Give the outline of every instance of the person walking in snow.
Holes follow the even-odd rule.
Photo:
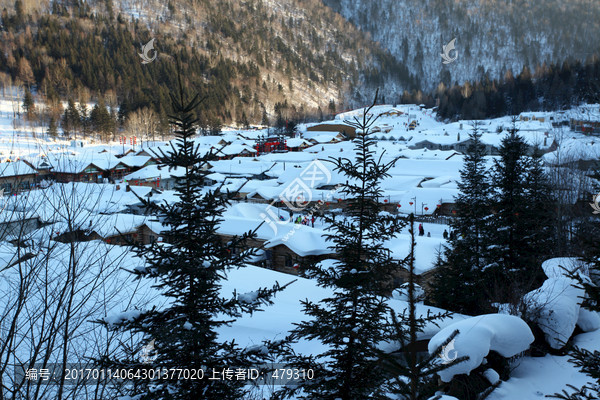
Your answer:
[[[313,229],[314,227],[315,219],[316,219],[314,215],[313,215],[311,219],[312,227]]]
[[[419,227],[419,236],[424,236],[425,231],[424,230],[423,226],[420,222]]]
[[[447,230],[444,230],[443,234],[443,238],[446,239],[448,239],[448,234]]]

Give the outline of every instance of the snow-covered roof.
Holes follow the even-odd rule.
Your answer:
[[[0,177],[9,177],[27,175],[32,175],[38,172],[22,161],[16,161],[14,162],[0,163]]]
[[[256,153],[256,149],[246,145],[242,144],[230,144],[221,149],[215,149],[215,154],[218,156],[224,155],[227,156],[247,153],[254,154]]]
[[[148,162],[151,158],[152,157],[146,156],[127,155],[123,157],[119,158],[119,162],[129,167],[141,167]]]
[[[304,146],[310,146],[314,145],[310,142],[302,138],[290,138],[286,140],[286,142],[287,146],[292,148]]]
[[[169,168],[165,166],[153,165],[149,165],[141,169],[130,174],[124,176],[123,179],[127,181],[138,180],[166,179],[172,176],[180,177],[185,175],[185,168],[179,167],[169,170]]]
[[[340,140],[339,137],[340,134],[337,132],[328,132],[311,131],[303,134],[304,138],[310,141],[313,141],[320,144],[325,143],[330,143],[335,142]]]
[[[60,154],[52,153],[48,153],[47,158],[47,163],[50,165],[53,172],[72,173],[77,174],[85,172],[86,168],[92,165],[103,171],[109,170],[119,163],[119,159],[107,152],[101,153],[90,152],[88,151],[83,153],[64,153]]]

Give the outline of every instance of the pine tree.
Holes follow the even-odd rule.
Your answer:
[[[533,252],[531,261],[539,265],[547,259],[553,256],[561,256],[565,254],[556,254],[556,244],[559,240],[558,233],[555,223],[554,224],[558,204],[558,200],[555,196],[547,174],[544,169],[544,165],[542,157],[542,153],[539,147],[534,146],[531,152],[527,169],[527,174],[525,180],[525,193],[527,200],[525,204],[525,222],[529,225],[526,227],[528,236],[527,239]]]
[[[240,122],[242,126],[244,129],[248,129],[250,126],[250,124],[246,114],[243,110]]]
[[[91,109],[89,120],[90,120],[91,130],[94,132],[100,133],[103,138],[108,138],[112,132],[116,129],[115,122],[107,108],[105,104],[103,99],[100,99],[98,103]]]
[[[489,310],[489,305],[483,301],[481,282],[483,269],[486,264],[487,243],[488,231],[487,223],[491,203],[485,147],[481,142],[481,135],[476,125],[469,137],[471,141],[467,149],[463,168],[460,172],[461,180],[458,184],[460,192],[455,201],[456,218],[452,220],[451,226],[455,233],[450,240],[450,245],[445,248],[444,253],[438,263],[431,294],[431,301],[436,305],[442,308],[472,315]]]
[[[158,380],[135,380],[129,394],[138,399],[211,399],[218,400],[243,398],[246,392],[243,380],[209,379],[216,372],[229,368],[249,368],[263,360],[265,347],[241,348],[234,342],[219,340],[218,333],[244,314],[256,311],[262,305],[272,303],[272,296],[281,289],[278,285],[270,289],[259,289],[246,295],[233,293],[232,297],[225,297],[220,293],[221,283],[229,270],[245,266],[251,251],[234,252],[254,233],[249,233],[225,243],[216,233],[224,208],[228,203],[227,194],[217,189],[205,192],[203,186],[206,163],[215,157],[213,153],[206,154],[193,142],[196,120],[194,110],[201,101],[197,95],[190,100],[186,98],[179,76],[179,94],[171,97],[174,114],[170,117],[175,129],[176,138],[170,150],[159,154],[167,169],[179,168],[184,171],[183,176],[176,178],[177,203],[169,204],[154,204],[143,201],[148,211],[158,215],[162,223],[169,228],[162,235],[168,244],[134,245],[134,251],[146,261],[146,269],[134,271],[138,278],[149,278],[157,281],[156,286],[169,301],[163,308],[154,307],[135,318],[121,322],[115,327],[143,337],[146,343],[153,341],[157,357],[148,368],[172,369],[177,368],[205,371],[204,379],[178,379],[177,375]],[[121,359],[103,359],[100,364],[118,368],[147,368],[135,360],[135,353],[139,353],[141,345],[128,350],[129,355]]]
[[[369,130],[377,118],[368,115],[373,105],[365,110],[364,116],[352,123],[358,134],[354,142],[355,157],[331,159],[335,170],[347,177],[348,181],[339,188],[347,196],[346,219],[325,217],[329,226],[326,238],[332,243],[331,250],[340,257],[333,266],[311,265],[306,267],[305,274],[318,282],[319,286],[332,289],[332,295],[318,303],[308,300],[302,301],[304,312],[311,319],[298,323],[290,335],[295,340],[306,339],[320,341],[328,348],[323,353],[310,355],[297,354],[291,349],[284,359],[288,364],[300,368],[312,368],[315,372],[315,379],[300,381],[297,387],[286,387],[279,392],[280,396],[287,397],[297,395],[306,399],[339,399],[343,400],[388,398],[383,385],[385,378],[377,368],[378,362],[385,354],[377,345],[390,337],[389,324],[390,308],[386,298],[390,291],[393,280],[392,275],[399,267],[399,263],[391,258],[390,252],[384,245],[385,241],[391,239],[394,232],[399,232],[406,223],[398,216],[382,214],[380,182],[388,173],[394,162],[382,163],[373,150],[375,143]]]
[[[79,117],[79,126],[81,130],[83,137],[87,137],[90,133],[92,128],[91,123],[89,116],[90,113],[86,104],[80,101],[78,109]]]
[[[332,99],[330,99],[328,107],[329,113],[333,116],[336,112],[336,105],[334,100]]]
[[[67,109],[65,111],[63,115],[62,124],[62,128],[66,135],[69,135],[77,131],[81,125],[81,119],[79,111],[75,105],[74,101],[70,98],[68,101]]]
[[[58,126],[56,120],[52,115],[50,118],[48,130],[48,134],[53,137],[57,137],[58,135]]]
[[[32,93],[31,92],[27,86],[25,90],[23,102],[22,107],[25,113],[28,120],[32,120],[34,116],[35,112],[35,105]]]
[[[535,242],[547,242],[549,231],[545,228],[552,222],[539,217],[540,210],[533,207],[554,207],[550,199],[535,191],[534,187],[541,189],[544,184],[543,176],[535,177],[539,172],[539,163],[533,163],[528,155],[528,146],[516,130],[516,120],[508,134],[502,141],[499,160],[495,160],[492,176],[493,213],[490,219],[489,241],[490,263],[485,268],[485,281],[493,302],[503,303],[518,307],[524,294],[537,287],[546,279],[541,267],[542,258],[547,257],[547,248],[537,249]],[[530,183],[532,178],[539,181],[534,184]],[[533,232],[534,227],[541,231]]]

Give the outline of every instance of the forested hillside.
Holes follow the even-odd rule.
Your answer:
[[[362,0],[322,0],[328,5],[379,41],[387,48],[417,76],[424,91],[434,90],[441,81],[447,87],[457,82],[462,85],[465,81],[483,81],[486,74],[492,79],[500,78],[510,69],[515,76],[525,65],[533,72],[538,65],[560,63],[570,58],[584,60],[590,57],[600,49],[600,43],[592,38],[600,38],[600,6],[597,0],[512,0],[508,1],[490,0],[382,0],[378,1]],[[440,56],[442,46],[456,37],[457,61],[444,65]]]
[[[16,83],[28,87],[50,106],[52,119],[57,121],[62,111],[58,100],[72,99],[76,102],[101,101],[119,111],[122,123],[133,110],[152,109],[165,122],[166,113],[162,105],[168,103],[168,90],[174,86],[175,58],[179,58],[188,85],[208,97],[201,106],[206,129],[217,129],[221,123],[247,124],[266,122],[269,118],[290,119],[330,112],[345,106],[342,101],[367,87],[386,85],[390,91],[414,88],[409,72],[388,53],[372,42],[362,33],[317,0],[287,0],[274,3],[260,0],[238,1],[202,0],[198,1],[172,0],[167,3],[156,1],[132,2],[111,0],[32,2],[18,1],[4,5],[1,16],[0,82],[3,88]],[[143,65],[139,56],[141,46],[153,38],[158,55],[156,61]]]

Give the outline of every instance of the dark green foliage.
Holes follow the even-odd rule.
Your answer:
[[[477,126],[469,136],[471,142],[468,147],[465,157],[465,164],[460,172],[461,180],[458,185],[460,193],[455,199],[456,218],[452,222],[451,227],[455,232],[439,261],[432,287],[431,300],[434,304],[442,308],[470,315],[474,315],[489,310],[490,305],[483,301],[482,290],[482,271],[488,260],[489,233],[487,223],[492,201],[488,176],[489,172],[486,166],[485,147],[480,140],[481,135]]]
[[[115,134],[116,130],[116,122],[111,115],[106,106],[102,98],[91,110],[89,118],[92,131],[98,133],[105,139],[110,139]]]
[[[361,63],[349,62],[336,51],[320,49],[327,45],[321,31],[314,26],[342,26],[330,10],[326,14],[305,10],[313,23],[300,19],[292,26],[273,26],[272,13],[268,8],[253,2],[240,4],[234,8],[229,2],[213,1],[195,4],[203,11],[194,17],[196,23],[206,27],[201,36],[189,35],[198,40],[193,47],[185,34],[172,36],[161,33],[172,30],[172,24],[159,22],[153,33],[135,20],[128,22],[121,16],[115,17],[114,0],[104,0],[95,4],[98,10],[90,11],[90,5],[84,2],[52,2],[52,14],[38,14],[32,22],[21,12],[16,15],[2,14],[2,28],[8,32],[3,38],[8,47],[19,50],[0,54],[0,71],[19,76],[18,63],[11,65],[5,58],[26,59],[31,66],[36,86],[50,87],[62,98],[71,97],[79,88],[86,88],[102,97],[109,92],[128,107],[121,111],[120,122],[130,112],[147,106],[161,116],[161,104],[168,104],[169,88],[176,86],[173,58],[178,56],[188,85],[203,94],[211,94],[199,107],[203,114],[212,115],[224,123],[234,122],[237,116],[228,115],[227,109],[243,109],[250,123],[261,119],[260,105],[270,103],[265,83],[261,77],[282,69],[289,78],[313,84],[314,77],[319,85],[342,84],[343,79],[352,86],[361,85],[360,74],[363,65],[372,59],[377,64],[376,71],[398,68],[398,63],[376,45],[360,45],[368,42],[357,29],[340,29],[335,39],[335,47],[344,54],[361,54]],[[137,53],[154,36],[158,59],[143,66]],[[22,42],[14,40],[26,34],[26,27],[33,31]],[[279,61],[276,65],[264,60],[266,54]],[[224,54],[240,51],[239,57],[225,58]],[[175,1],[170,6],[175,14],[179,7]],[[297,41],[296,35],[307,37],[310,41]],[[407,77],[406,85],[412,87]]]
[[[486,267],[485,275],[486,291],[493,302],[509,303],[516,307],[524,294],[539,286],[546,278],[541,268],[541,263],[553,254],[552,240],[554,237],[552,212],[556,207],[545,175],[541,168],[539,156],[528,156],[530,149],[518,132],[514,125],[502,142],[499,159],[495,161],[491,177],[493,205],[493,213],[490,220],[487,248],[490,263]]]
[[[570,361],[578,367],[583,372],[595,380],[593,383],[580,388],[568,384],[569,390],[565,390],[550,397],[566,400],[588,400],[600,398],[600,352],[598,351],[591,352],[580,348],[575,347],[571,353],[572,358]]]
[[[78,109],[75,105],[74,101],[70,98],[66,109],[63,115],[62,122],[62,128],[65,135],[68,136],[72,134],[76,134],[81,127],[82,123],[80,114]]]
[[[244,129],[248,129],[250,126],[250,124],[248,120],[247,116],[245,112],[242,112],[241,121],[240,119],[240,124]]]
[[[567,61],[562,64],[540,65],[533,76],[526,67],[515,79],[511,76],[493,80],[486,77],[480,81],[459,86],[449,86],[439,93],[439,106],[438,113],[442,118],[455,119],[477,119],[497,117],[509,114],[518,114],[524,111],[541,111],[566,108],[583,102],[594,103],[600,102],[600,59],[593,57],[585,61]],[[463,95],[467,86],[471,88],[467,96]],[[414,103],[414,97],[405,100]],[[432,104],[432,98],[427,100]]]
[[[261,122],[261,125],[266,126],[270,126],[270,123],[266,110],[263,110]]]
[[[171,149],[159,155],[166,169],[181,168],[186,172],[176,180],[175,187],[179,200],[171,204],[153,204],[143,200],[148,211],[156,215],[167,228],[163,235],[166,243],[154,243],[148,246],[134,244],[134,251],[147,262],[144,269],[134,271],[137,277],[156,280],[155,286],[169,301],[167,305],[144,311],[136,318],[117,324],[115,328],[131,332],[144,341],[128,350],[130,354],[120,359],[108,358],[99,361],[113,368],[163,368],[205,369],[206,379],[177,379],[177,376],[157,381],[135,380],[130,395],[139,395],[141,399],[190,399],[238,400],[245,395],[244,381],[228,380],[210,380],[213,371],[221,371],[226,368],[249,368],[265,360],[267,347],[241,348],[234,342],[221,341],[218,337],[218,333],[244,314],[258,311],[262,305],[271,304],[273,295],[281,289],[278,285],[270,289],[258,289],[249,296],[240,296],[235,292],[230,296],[225,296],[220,292],[222,280],[231,269],[245,266],[251,251],[236,252],[253,233],[249,232],[226,243],[216,233],[224,208],[228,203],[228,194],[217,189],[204,193],[203,188],[206,163],[215,157],[213,153],[205,154],[192,140],[197,122],[193,112],[200,102],[198,95],[188,100],[180,83],[178,96],[171,97],[174,113],[170,118],[175,128],[176,139],[171,145]],[[156,358],[149,367],[141,364],[136,356],[143,344],[154,340]]]
[[[52,115],[50,118],[48,130],[48,134],[53,137],[57,137],[58,135],[58,125],[56,120]]]
[[[35,106],[33,96],[30,90],[26,86],[25,90],[22,107],[25,113],[28,120],[32,120],[34,116],[35,112]]]
[[[341,185],[341,190],[349,198],[346,212],[347,218],[339,219],[326,218],[328,225],[327,240],[332,242],[331,250],[339,255],[339,260],[331,267],[319,264],[306,267],[305,275],[317,280],[320,286],[332,289],[334,294],[318,303],[307,300],[302,302],[304,309],[310,320],[300,322],[292,332],[292,339],[316,340],[328,347],[323,354],[303,355],[290,351],[285,360],[292,366],[315,368],[315,379],[302,381],[299,387],[283,389],[280,395],[287,397],[297,394],[306,399],[341,399],[388,398],[382,385],[385,379],[377,368],[377,360],[384,357],[384,353],[377,345],[390,336],[389,321],[390,310],[385,297],[391,288],[392,275],[399,267],[399,263],[393,260],[383,244],[406,223],[397,216],[379,214],[383,207],[377,200],[381,196],[380,181],[386,176],[394,161],[383,164],[375,155],[372,149],[375,143],[369,131],[376,118],[366,116],[370,107],[361,120],[354,120],[354,126],[365,134],[359,134],[355,142],[356,157],[332,159],[334,169],[348,178],[348,183]]]
[[[334,100],[332,98],[329,102],[328,109],[330,114],[332,115],[336,113],[336,105]]]
[[[495,161],[491,171],[487,170],[484,156],[485,152],[476,130],[470,137],[472,141],[467,152],[464,168],[461,172],[460,193],[456,200],[457,217],[451,222],[455,237],[439,259],[430,300],[434,304],[447,309],[473,315],[495,311],[494,303],[506,303],[519,307],[524,294],[540,286],[546,278],[541,268],[541,263],[554,254],[554,241],[556,237],[555,212],[556,200],[553,196],[538,149],[531,149],[519,135],[514,125],[502,142],[499,159]]]

